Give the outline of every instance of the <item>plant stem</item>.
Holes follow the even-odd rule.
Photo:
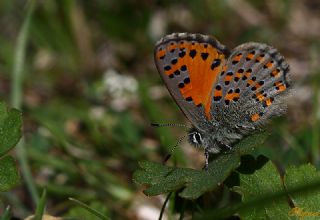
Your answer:
[[[20,109],[22,104],[22,97],[23,91],[22,87],[23,77],[23,71],[25,59],[27,41],[31,20],[35,5],[35,0],[29,0],[27,10],[27,14],[21,29],[18,36],[15,50],[13,70],[11,90],[11,102],[13,107]],[[37,204],[39,200],[39,196],[35,186],[33,180],[27,160],[26,152],[24,146],[24,138],[22,137],[20,141],[16,147],[16,152],[21,168],[22,175],[25,181],[34,203]]]
[[[184,199],[183,200],[182,208],[181,208],[179,220],[183,220],[184,219],[184,215],[186,207],[187,201],[188,200]]]
[[[159,220],[162,220],[163,215],[167,204],[171,196],[172,192],[170,192],[167,196],[162,207],[159,217]]]

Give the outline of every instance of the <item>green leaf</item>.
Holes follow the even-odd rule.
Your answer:
[[[316,168],[309,164],[305,164],[298,168],[294,167],[289,167],[286,171],[286,175],[284,181],[284,183],[296,208],[296,212],[297,211],[303,214],[302,212],[310,214],[307,219],[319,219],[320,213],[319,207],[320,201],[320,190],[318,187],[316,190],[309,187],[308,186],[309,190],[305,189],[302,191],[298,191],[294,193],[289,191],[294,189],[303,187],[307,185],[314,185],[314,183],[320,183],[320,173],[316,169]]]
[[[149,162],[140,162],[139,164],[141,168],[135,172],[133,178],[136,183],[144,184],[150,187],[143,191],[146,195],[151,196],[157,195],[174,191],[184,188],[179,194],[182,197],[188,199],[195,199],[199,197],[207,191],[216,189],[230,174],[234,170],[240,165],[240,156],[251,152],[264,141],[267,136],[267,133],[260,133],[245,138],[234,146],[233,152],[219,155],[210,163],[207,171],[197,170],[185,168],[168,167],[157,163]]]
[[[3,156],[17,144],[20,139],[21,135],[21,131],[22,121],[21,112],[15,109],[12,109],[8,110],[6,106],[3,102],[0,102],[0,158]]]
[[[235,186],[235,191],[239,192],[242,196],[242,200],[244,203],[266,197],[270,195],[275,195],[280,193],[284,191],[280,176],[275,166],[269,161],[262,169],[258,170],[252,174],[240,174],[240,186],[236,188]],[[261,205],[254,206],[249,209],[241,210],[240,213],[241,219],[281,219],[290,219],[288,215],[290,208],[287,202],[287,198],[284,196],[280,197],[276,197],[272,198],[269,202]]]
[[[298,168],[296,167],[290,167],[288,168],[284,177],[284,186],[274,165],[269,161],[264,167],[250,174],[240,174],[240,187],[234,187],[234,190],[242,195],[242,203],[240,203],[220,209],[212,210],[208,211],[197,216],[195,219],[223,219],[231,216],[236,213],[239,213],[242,219],[319,219],[320,214],[318,206],[320,198],[320,173],[311,165],[304,165]],[[289,202],[289,197],[294,205],[294,209]]]
[[[19,180],[18,172],[15,164],[15,160],[10,156],[5,156],[5,154],[15,146],[18,142],[21,136],[21,129],[22,121],[21,112],[15,109],[8,110],[6,105],[2,102],[0,102],[0,192],[7,191],[17,184]]]
[[[10,156],[6,156],[0,159],[0,192],[7,191],[17,184],[19,181],[19,175],[16,166],[14,158]]]

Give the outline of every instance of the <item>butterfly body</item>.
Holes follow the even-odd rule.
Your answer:
[[[216,39],[205,35],[182,33],[175,33],[162,38],[155,46],[155,59],[158,70],[172,96],[182,111],[194,126],[189,132],[189,140],[192,145],[204,147],[207,160],[209,153],[217,153],[225,149],[232,149],[232,145],[240,139],[256,130],[262,129],[271,117],[283,114],[286,108],[284,99],[289,90],[290,83],[288,65],[276,49],[265,44],[252,42],[243,44],[230,51]]]

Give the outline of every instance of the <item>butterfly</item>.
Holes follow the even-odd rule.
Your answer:
[[[285,101],[286,95],[290,89],[291,81],[289,75],[289,66],[285,61],[283,56],[273,47],[262,43],[249,42],[238,46],[231,51],[213,37],[201,34],[183,33],[173,33],[162,38],[156,43],[154,54],[156,66],[171,95],[184,114],[193,126],[188,132],[189,142],[196,147],[200,146],[204,148],[205,162],[204,170],[208,168],[209,153],[217,154],[223,151],[232,150],[232,145],[244,137],[263,128],[272,117],[284,114],[287,106]]]

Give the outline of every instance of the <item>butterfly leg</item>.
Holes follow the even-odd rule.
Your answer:
[[[228,150],[232,150],[232,147],[230,145],[222,143],[224,147],[225,146]]]
[[[208,165],[209,161],[208,163],[209,157],[209,153],[208,148],[205,148],[205,153],[204,151],[205,159],[205,164],[203,168],[203,170],[207,171],[208,169]]]
[[[218,145],[225,148],[229,151],[231,151],[233,148],[229,145],[225,143],[221,142],[217,142],[220,144]]]
[[[252,126],[240,125],[236,125],[236,127],[235,125],[236,129],[242,129],[255,130],[256,128]]]

